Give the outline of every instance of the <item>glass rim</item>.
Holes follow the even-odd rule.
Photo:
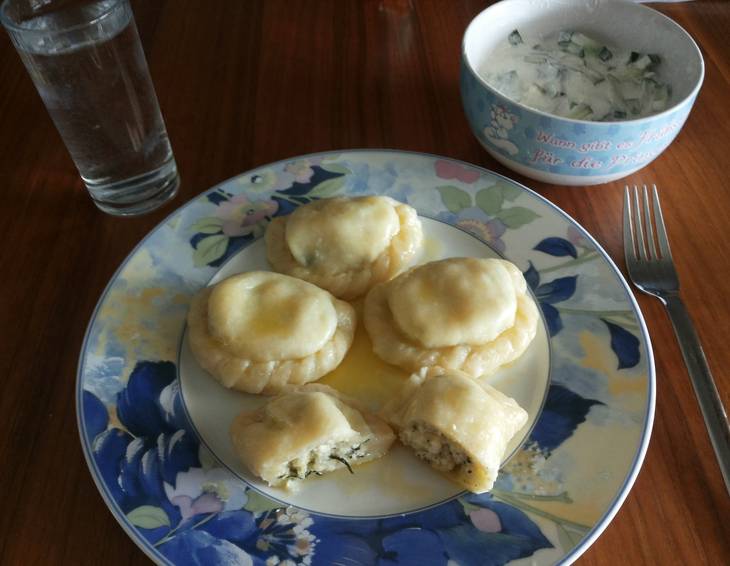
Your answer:
[[[40,30],[24,26],[15,22],[9,18],[6,13],[8,7],[13,0],[0,0],[0,23],[9,31],[25,33],[42,33],[50,35],[54,35],[84,28],[98,23],[105,19],[122,3],[128,3],[128,0],[113,0],[109,7],[99,14],[90,20],[70,25],[62,28],[51,30]]]

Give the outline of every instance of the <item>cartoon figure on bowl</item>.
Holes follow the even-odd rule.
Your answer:
[[[509,140],[509,131],[513,129],[518,120],[517,116],[509,112],[504,106],[493,104],[490,111],[491,121],[490,125],[484,128],[484,135],[492,144],[504,150],[511,155],[515,155],[519,152],[517,146]]]

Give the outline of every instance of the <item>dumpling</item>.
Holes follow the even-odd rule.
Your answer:
[[[387,452],[395,438],[392,429],[380,418],[352,406],[352,401],[347,401],[335,390],[322,384],[311,384],[296,388],[272,399],[265,405],[257,410],[240,414],[234,421],[230,431],[232,443],[239,457],[252,473],[274,486],[283,484],[291,488],[291,480],[301,480],[312,474],[320,475],[345,467],[352,471],[351,467],[379,458]]]
[[[254,271],[231,276],[212,287],[204,288],[194,297],[188,314],[189,342],[191,351],[201,366],[226,387],[250,393],[275,394],[289,384],[303,384],[317,379],[339,365],[352,343],[356,325],[356,315],[353,307],[310,283],[278,273]]]
[[[291,215],[275,218],[268,227],[266,234],[267,257],[274,270],[309,281],[343,299],[353,299],[365,293],[375,284],[390,279],[404,269],[420,248],[423,238],[421,223],[414,208],[382,195],[351,198],[337,198],[317,200],[296,209]]]
[[[502,259],[452,258],[419,265],[390,281],[375,286],[366,297],[364,311],[364,324],[373,343],[374,352],[385,361],[412,372],[424,367],[438,366],[461,370],[475,377],[491,373],[522,355],[536,334],[539,317],[537,307],[529,295],[524,277],[514,264]]]
[[[492,387],[474,379],[460,371],[432,368],[411,376],[398,397],[383,408],[382,415],[397,430],[400,441],[412,449],[418,457],[453,481],[474,493],[482,493],[491,489],[497,476],[507,446],[511,439],[527,423],[528,413],[513,400]]]

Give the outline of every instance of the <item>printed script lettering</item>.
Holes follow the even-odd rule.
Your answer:
[[[556,156],[551,152],[540,149],[537,149],[533,155],[529,160],[533,163],[545,163],[551,165],[557,165],[564,162],[562,159]]]
[[[598,140],[577,144],[576,142],[559,138],[550,133],[539,130],[536,136],[537,141],[547,145],[563,149],[572,149],[582,153],[590,151],[605,151],[611,149],[613,143],[608,140]]]
[[[535,137],[536,141],[546,147],[536,149],[529,159],[533,163],[542,163],[550,165],[556,165],[566,163],[565,159],[555,154],[552,149],[573,151],[581,154],[614,150],[625,151],[636,149],[643,145],[655,143],[674,135],[682,124],[677,121],[673,121],[657,129],[642,132],[635,141],[625,140],[616,142],[606,139],[597,139],[585,142],[579,142],[559,137],[554,134],[544,130],[538,130]],[[575,169],[588,170],[593,170],[627,164],[639,164],[655,157],[664,147],[629,154],[621,153],[602,160],[589,156],[581,157],[567,161],[568,166]]]

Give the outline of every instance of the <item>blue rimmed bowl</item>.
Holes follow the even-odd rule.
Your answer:
[[[621,0],[504,0],[483,11],[472,20],[465,33],[462,46],[461,73],[461,94],[465,112],[473,133],[482,145],[495,159],[516,172],[537,180],[562,185],[590,185],[610,182],[639,170],[660,155],[677,135],[687,118],[701,86],[704,75],[704,62],[698,46],[687,32],[671,19],[645,6]],[[491,87],[480,75],[488,65],[489,54],[515,29],[528,36],[543,36],[567,29],[579,30],[609,45],[623,46],[640,52],[660,54],[663,62],[659,69],[659,78],[672,86],[670,108],[658,114],[640,119],[617,122],[594,122],[557,117],[510,100]]]

